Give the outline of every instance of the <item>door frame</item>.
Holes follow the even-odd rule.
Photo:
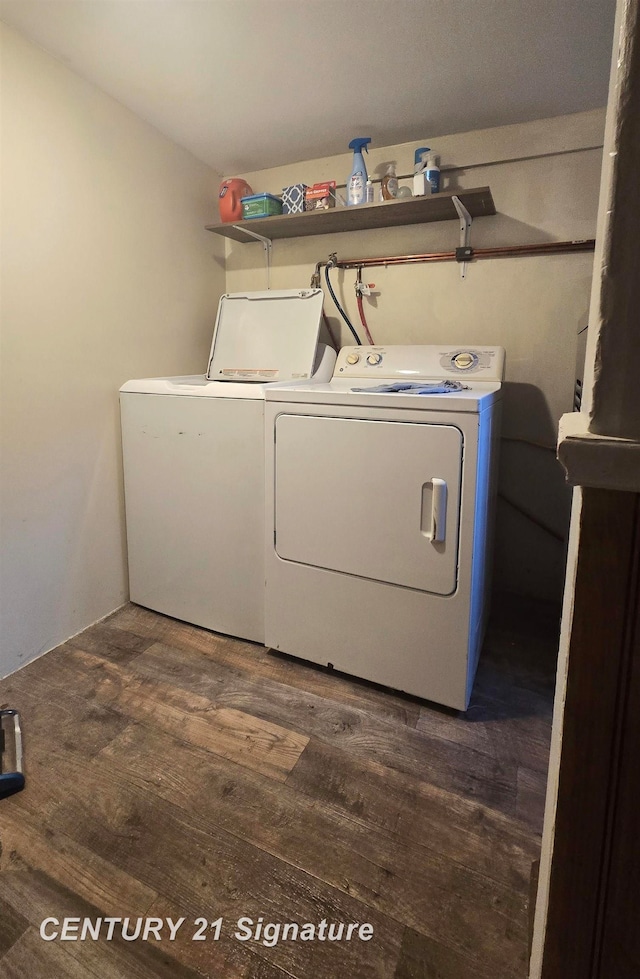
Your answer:
[[[550,768],[530,979],[633,979],[640,974],[640,930],[636,924],[640,900],[640,836],[637,831],[640,794],[640,572],[640,400],[638,392],[640,281],[640,240],[637,233],[640,200],[640,0],[618,0],[607,111],[582,410],[561,419],[558,454],[571,484],[577,486],[569,549]]]

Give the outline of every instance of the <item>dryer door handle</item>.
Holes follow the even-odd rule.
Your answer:
[[[441,542],[445,540],[446,528],[447,482],[440,478],[434,477],[422,485],[420,523],[421,533],[432,542]]]

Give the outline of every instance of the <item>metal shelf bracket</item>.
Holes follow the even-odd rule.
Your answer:
[[[470,238],[470,233],[472,222],[471,216],[458,197],[454,195],[451,199],[457,212],[460,223],[460,250],[464,249],[469,257],[471,257]],[[461,278],[465,279],[467,262],[463,260],[461,263]]]
[[[265,257],[267,280],[267,290],[271,289],[270,280],[272,253],[272,240],[256,233],[244,226],[241,227],[233,225],[234,229],[239,231],[262,243]]]

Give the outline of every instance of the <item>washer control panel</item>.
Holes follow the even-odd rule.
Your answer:
[[[460,348],[452,353],[444,351],[440,359],[441,366],[445,372],[456,374],[460,373],[471,374],[477,374],[487,379],[487,373],[492,377],[497,368],[500,372],[497,379],[502,379],[504,368],[504,351],[500,348]]]
[[[339,352],[334,372],[334,377],[378,377],[387,379],[396,378],[411,380],[437,379],[455,376],[472,375],[479,380],[498,381],[503,379],[504,372],[505,350],[500,347],[443,347],[439,345],[344,346]]]

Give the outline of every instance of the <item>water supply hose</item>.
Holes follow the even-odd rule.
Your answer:
[[[375,345],[373,339],[368,328],[364,312],[363,303],[363,298],[361,294],[358,294],[357,299],[357,303],[361,321],[366,336],[368,341],[371,345]]]
[[[362,325],[369,344],[374,345],[374,341],[368,327],[364,311],[362,285],[362,269],[360,266],[357,271],[356,284],[355,289],[358,309]]]
[[[357,333],[347,315],[340,304],[331,285],[329,274],[329,269],[334,266],[334,260],[332,257],[325,267],[325,278],[328,289],[337,308],[352,334],[355,340],[357,345],[362,345]]]

